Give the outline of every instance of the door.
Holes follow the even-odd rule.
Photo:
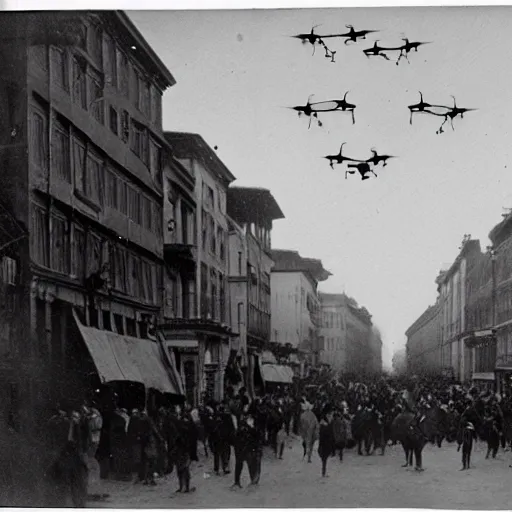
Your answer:
[[[184,355],[182,358],[182,374],[184,378],[185,394],[186,400],[192,407],[196,407],[198,403],[198,367],[197,369],[198,361],[197,356],[193,355]]]

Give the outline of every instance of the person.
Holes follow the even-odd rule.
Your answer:
[[[335,453],[335,442],[332,422],[333,416],[333,412],[330,406],[325,406],[319,425],[319,438],[318,453],[322,462],[322,477],[326,477],[327,459]]]
[[[232,488],[242,488],[240,480],[244,462],[246,462],[248,467],[251,483],[249,484],[253,486],[258,484],[260,479],[261,471],[262,440],[260,432],[255,427],[255,423],[254,418],[250,415],[248,415],[240,421],[235,437],[234,445],[235,449],[235,466],[234,483]]]
[[[176,464],[179,483],[179,487],[176,492],[179,493],[189,493],[194,492],[196,488],[190,486],[191,481],[190,466],[197,449],[197,439],[195,431],[195,426],[191,417],[184,409],[178,407],[177,412],[179,419],[177,422],[177,437],[174,449],[174,455]]]
[[[277,433],[276,442],[275,454],[281,461],[283,458],[284,450],[287,433],[286,421],[282,421],[280,428]]]

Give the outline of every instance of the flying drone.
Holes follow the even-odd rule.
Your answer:
[[[387,53],[399,51],[400,53],[395,65],[399,65],[401,59],[404,58],[410,63],[408,58],[408,54],[413,50],[418,51],[419,46],[427,44],[430,44],[430,42],[410,42],[408,38],[403,38],[404,44],[400,46],[396,47],[380,47],[378,44],[379,41],[375,41],[373,47],[362,50],[366,57],[374,56],[378,56],[382,57],[386,60],[390,60]]]
[[[331,59],[331,63],[336,61],[334,60],[336,52],[329,49],[326,44],[323,40],[323,38],[333,36],[324,36],[314,33],[314,29],[320,25],[316,25],[312,27],[312,28],[310,33],[305,33],[296,35],[290,37],[296,38],[301,40],[302,44],[310,43],[313,47],[313,54],[314,56],[317,44],[323,47],[325,52],[325,57]]]
[[[321,45],[325,51],[325,57],[331,59],[331,62],[335,62],[335,57],[336,51],[329,49],[324,39],[341,38],[345,39],[344,43],[347,44],[351,42],[357,43],[358,39],[366,39],[366,36],[371,33],[378,32],[377,30],[358,30],[356,31],[352,25],[345,25],[349,30],[348,32],[337,34],[329,34],[323,35],[315,34],[313,30],[319,26],[318,24],[312,28],[310,33],[299,34],[291,37],[296,38],[301,40],[303,44],[310,43],[313,47],[313,56],[315,53],[316,45]]]
[[[302,106],[288,107],[298,112],[299,118],[303,115],[309,117],[309,122],[308,129],[311,125],[311,121],[313,117],[317,120],[319,127],[323,126],[322,122],[318,119],[318,113],[335,112],[350,112],[352,117],[353,124],[355,124],[354,112],[356,105],[346,101],[347,91],[342,99],[337,99],[311,103],[311,99],[314,95],[310,95],[307,104]]]
[[[412,124],[412,117],[414,113],[421,113],[428,114],[439,117],[443,117],[443,121],[436,134],[444,133],[443,127],[449,120],[453,131],[454,129],[453,121],[459,114],[462,120],[465,113],[477,110],[473,108],[467,108],[457,107],[455,96],[451,96],[454,102],[453,107],[442,105],[435,105],[424,102],[422,93],[420,91],[420,102],[416,104],[408,106],[410,113],[410,124]]]
[[[387,160],[394,157],[390,155],[379,155],[373,147],[371,150],[373,156],[368,159],[364,160],[348,157],[343,155],[343,146],[347,143],[343,142],[337,155],[326,155],[324,158],[329,160],[329,165],[334,169],[334,163],[341,164],[346,161],[353,163],[347,164],[347,169],[345,173],[345,180],[348,174],[355,174],[356,170],[360,173],[362,180],[370,179],[369,178],[368,174],[372,174],[377,178],[374,168],[378,166],[382,161],[384,168],[387,164]]]

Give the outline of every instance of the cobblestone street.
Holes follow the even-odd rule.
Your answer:
[[[262,468],[262,477],[258,488],[247,487],[248,479],[246,466],[242,478],[243,489],[230,490],[234,475],[216,476],[210,472],[212,461],[203,457],[193,467],[192,483],[197,490],[189,495],[175,494],[177,483],[175,474],[167,478],[159,479],[156,488],[130,483],[108,482],[103,487],[112,497],[101,506],[117,508],[196,508],[287,507],[308,508],[312,507],[433,508],[462,509],[510,509],[510,494],[508,485],[511,475],[509,454],[500,451],[496,460],[485,460],[485,445],[477,442],[473,455],[473,468],[468,471],[460,471],[460,456],[454,443],[440,448],[429,446],[424,451],[424,473],[418,473],[411,469],[400,468],[404,461],[403,451],[400,446],[388,448],[385,455],[358,456],[354,449],[347,451],[344,462],[332,457],[328,464],[328,478],[320,478],[320,460],[315,452],[312,465],[302,460],[302,451],[299,440],[290,438],[283,461],[273,459],[266,448]]]

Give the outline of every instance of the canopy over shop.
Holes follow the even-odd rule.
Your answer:
[[[100,380],[103,384],[118,383],[136,383],[143,386],[145,390],[144,406],[148,406],[148,400],[151,389],[153,398],[156,394],[172,396],[176,399],[184,395],[183,385],[179,374],[170,359],[157,341],[132,337],[90,327],[83,325],[74,312],[75,319],[79,330],[95,366]]]

